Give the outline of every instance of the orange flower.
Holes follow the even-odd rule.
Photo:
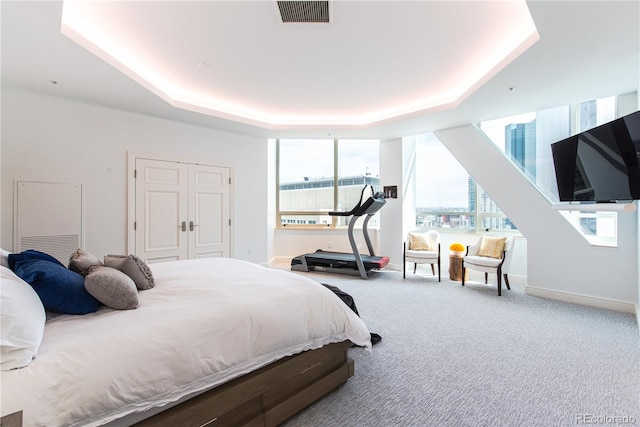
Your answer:
[[[465,249],[465,248],[462,244],[458,243],[452,243],[449,248],[451,251],[460,252],[464,251]]]

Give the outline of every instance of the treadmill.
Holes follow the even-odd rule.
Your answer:
[[[369,271],[381,269],[388,264],[389,258],[375,255],[367,230],[368,220],[383,207],[386,201],[382,192],[374,192],[371,185],[371,195],[363,203],[364,192],[369,185],[365,185],[361,193],[360,201],[352,210],[345,212],[327,212],[332,216],[352,216],[348,228],[348,235],[353,253],[332,252],[319,249],[315,252],[298,256],[291,260],[291,270],[308,272],[313,271],[319,271],[355,275],[359,275],[363,279],[368,279]],[[364,216],[363,233],[370,255],[360,255],[353,234],[354,226],[359,217]]]

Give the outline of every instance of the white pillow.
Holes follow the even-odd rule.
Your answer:
[[[8,255],[12,253],[3,249],[0,249],[0,265],[1,265],[8,268],[9,267],[8,260]]]
[[[1,327],[0,342],[0,369],[4,371],[27,366],[36,355],[42,340],[46,318],[45,310],[39,297],[30,285],[21,279],[7,267],[1,266],[0,295]]]

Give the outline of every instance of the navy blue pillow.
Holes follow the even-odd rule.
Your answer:
[[[38,295],[47,310],[65,314],[84,314],[95,312],[102,304],[92,296],[84,287],[84,277],[60,264],[42,259],[23,259],[15,263],[15,273],[26,282],[30,284]]]
[[[62,265],[57,259],[43,252],[35,250],[30,249],[24,251],[20,253],[13,253],[8,255],[8,263],[11,270],[15,272],[15,266],[16,262],[24,260],[34,259],[38,259],[53,262],[57,264]]]

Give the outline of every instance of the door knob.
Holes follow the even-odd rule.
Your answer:
[[[185,232],[186,230],[186,221],[182,221],[181,226],[182,231]]]

